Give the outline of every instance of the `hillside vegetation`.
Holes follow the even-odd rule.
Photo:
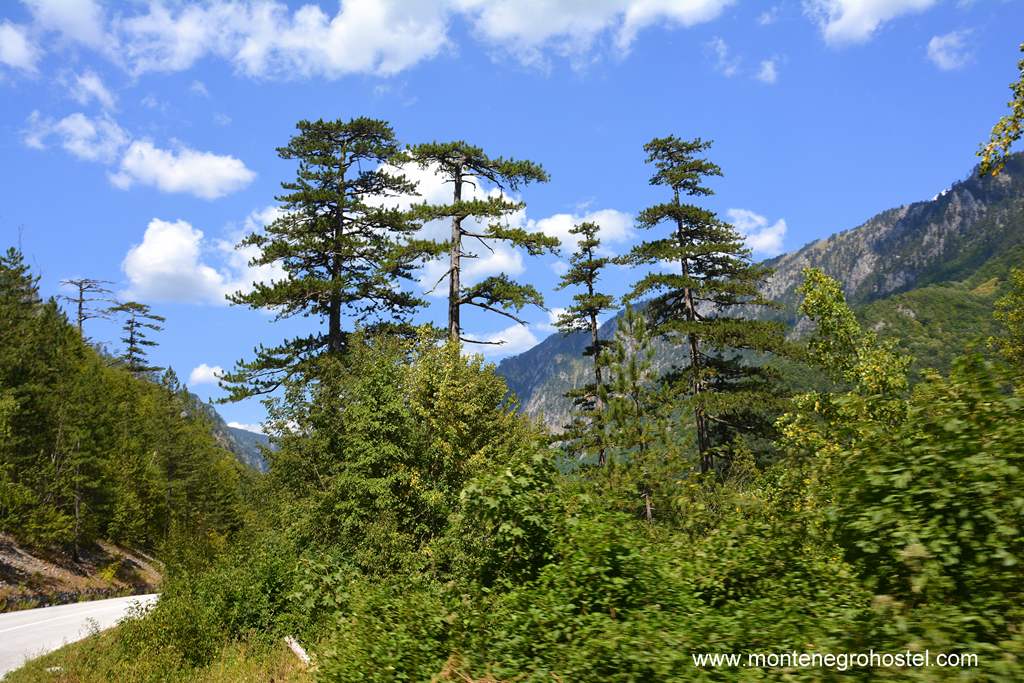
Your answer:
[[[560,325],[583,330],[584,379],[570,396],[572,429],[557,437],[519,411],[502,376],[466,347],[458,310],[471,304],[513,319],[524,306],[543,304],[542,292],[502,276],[460,285],[461,237],[512,243],[535,255],[552,248],[550,241],[501,222],[523,204],[501,197],[465,200],[458,189],[467,178],[517,188],[548,176],[533,162],[494,157],[462,141],[403,147],[385,121],[360,118],[349,121],[303,121],[281,157],[300,161],[280,219],[243,241],[260,252],[253,263],[282,265],[289,277],[231,297],[236,304],[322,320],[326,327],[256,350],[225,377],[234,398],[264,395],[274,442],[269,470],[256,487],[260,515],[245,515],[240,490],[246,480],[170,376],[160,383],[112,366],[83,345],[52,304],[41,303],[16,252],[7,256],[4,302],[20,328],[5,338],[29,351],[39,369],[4,361],[5,492],[4,514],[41,541],[68,543],[92,533],[149,544],[185,535],[191,542],[164,545],[168,576],[160,601],[103,635],[49,656],[12,675],[11,681],[201,681],[228,680],[601,682],[765,680],[1022,680],[1024,665],[1024,274],[1006,272],[1016,252],[985,247],[1000,229],[1017,230],[986,209],[986,240],[965,220],[956,253],[976,254],[954,268],[941,248],[923,265],[879,266],[851,285],[803,262],[780,302],[764,296],[769,270],[753,261],[734,228],[692,202],[709,193],[702,181],[722,171],[704,156],[711,143],[668,136],[646,144],[652,184],[665,196],[637,219],[647,238],[617,261],[633,267],[637,281],[612,332],[601,334],[595,320],[614,300],[600,292],[600,227],[588,223],[562,283],[576,294]],[[451,274],[448,327],[412,326],[408,315],[423,304],[410,290],[415,259],[443,259]],[[386,165],[409,153],[415,163],[438,164],[456,187],[451,204],[396,209],[390,200],[410,187]],[[862,243],[907,245],[929,234],[934,206],[884,213]],[[846,658],[819,665],[709,663],[705,653],[743,656],[800,653]],[[450,244],[411,240],[423,221],[453,221]],[[868,652],[932,657],[930,667],[850,660]],[[301,672],[280,643],[294,635],[315,656],[313,668]],[[804,320],[797,338],[782,335],[786,313]],[[664,362],[668,347],[686,349],[686,367]],[[929,356],[944,359],[941,371],[925,369]],[[982,354],[968,342],[989,334]],[[916,342],[917,361],[899,348]],[[778,312],[755,319],[754,306]],[[824,243],[852,245],[850,234]],[[46,428],[29,430],[28,415]]]
[[[241,526],[245,513],[244,492],[252,475],[215,439],[203,406],[185,390],[172,371],[134,370],[123,361],[103,355],[89,345],[52,300],[41,301],[36,281],[19,252],[12,249],[0,257],[0,531],[29,546],[60,549],[76,559],[82,549],[100,538],[140,549],[159,549],[170,543],[188,544],[224,536]]]

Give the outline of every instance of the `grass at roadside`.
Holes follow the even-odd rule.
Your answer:
[[[225,645],[208,665],[196,669],[167,658],[146,656],[136,659],[126,658],[116,645],[117,628],[103,633],[96,634],[27,663],[24,667],[8,674],[3,683],[108,683],[112,681],[127,683],[186,681],[190,683],[235,683],[251,681],[282,683],[300,683],[313,680],[312,674],[306,671],[283,642],[272,645],[255,645],[237,642]]]

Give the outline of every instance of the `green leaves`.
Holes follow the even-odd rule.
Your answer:
[[[1012,146],[1024,133],[1024,58],[1017,63],[1020,74],[1020,78],[1009,86],[1013,94],[1011,100],[1008,104],[1010,112],[1004,116],[994,125],[989,142],[981,147],[978,154],[982,159],[980,166],[979,173],[983,175],[987,174],[998,175],[1004,167]],[[1024,53],[1024,42],[1019,48]]]
[[[435,245],[414,238],[418,226],[407,213],[387,206],[391,198],[415,194],[415,184],[390,170],[388,163],[399,156],[399,146],[391,126],[384,121],[362,117],[344,121],[299,121],[297,134],[277,153],[284,159],[299,161],[295,181],[281,183],[285,192],[278,197],[283,214],[261,232],[248,235],[240,244],[260,248],[251,265],[276,265],[287,274],[286,279],[257,283],[251,291],[229,295],[231,303],[272,311],[278,320],[298,315],[326,321],[326,332],[309,334],[272,347],[260,347],[254,360],[238,364],[223,380],[230,386],[229,401],[271,392],[290,376],[308,371],[309,361],[324,353],[338,354],[343,350],[347,333],[342,322],[363,326],[404,321],[424,303],[400,284],[411,279],[419,259],[437,254]]]

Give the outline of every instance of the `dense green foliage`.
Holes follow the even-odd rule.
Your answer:
[[[1024,678],[1024,379],[1016,357],[1021,309],[1020,283],[984,271],[901,300],[933,311],[946,291],[958,302],[940,323],[987,305],[996,311],[990,336],[1006,358],[978,354],[960,328],[951,329],[948,372],[918,367],[890,334],[892,308],[855,313],[837,280],[808,267],[797,290],[806,329],[794,352],[765,365],[756,353],[776,349],[777,326],[749,321],[750,306],[769,303],[756,292],[765,270],[751,263],[735,231],[679,196],[707,194],[700,180],[718,169],[696,155],[707,145],[657,138],[647,150],[674,197],[641,216],[645,228],[669,222],[670,236],[640,245],[627,260],[644,268],[671,260],[672,271],[646,269],[635,294],[655,297],[618,318],[614,336],[597,345],[593,409],[603,416],[580,427],[601,430],[588,449],[606,455],[600,467],[520,414],[495,369],[427,326],[416,331],[387,325],[345,331],[343,346],[307,356],[299,369],[279,376],[281,391],[267,402],[274,441],[259,514],[232,541],[168,546],[169,581],[159,603],[121,626],[96,661],[110,679],[157,681],[206,677],[220,659],[247,646],[264,657],[285,634],[298,637],[315,655],[314,677],[323,681],[504,681],[945,680],[1015,681]],[[192,479],[148,429],[151,414],[135,404],[180,411],[173,376],[158,385],[101,363],[52,305],[39,302],[31,279],[13,254],[5,263],[3,313],[24,311],[10,336],[38,346],[36,370],[1,356],[0,433],[17,462],[3,472],[5,502],[44,484],[50,464],[79,456],[67,386],[53,396],[33,387],[90,375],[65,370],[66,344],[133,391],[135,423],[120,431],[124,411],[90,417],[75,429],[114,425],[89,436],[90,449],[128,435],[135,460],[111,461],[134,482],[161,481],[135,502],[159,505],[155,492],[185,493],[186,524],[217,528],[229,500],[190,492]],[[824,653],[835,655],[874,652],[977,654],[977,665],[961,668],[748,666],[700,663],[707,654]],[[567,323],[595,331],[597,252],[584,249],[574,261],[583,291]],[[655,344],[667,336],[684,339],[699,361],[666,374],[655,365]],[[213,457],[190,419],[169,422],[165,412],[159,438],[192,435],[192,457]],[[97,533],[122,534],[131,527],[134,507],[120,502]],[[39,413],[53,426],[46,437],[25,430],[24,416]],[[23,465],[39,472],[36,480],[7,484]],[[39,497],[7,514],[49,509]],[[914,313],[925,331],[946,328]],[[700,434],[701,415],[719,426]],[[196,511],[196,499],[225,505]],[[59,528],[47,518],[32,522],[40,529]],[[120,479],[96,488],[120,493]],[[181,520],[176,498],[166,519]],[[204,483],[219,461],[205,460]],[[727,464],[707,465],[709,451]]]
[[[290,632],[315,645],[319,681],[519,680],[548,681],[754,680],[783,674],[781,670],[696,666],[691,655],[709,652],[954,652],[979,654],[979,667],[961,670],[966,680],[1018,680],[1024,671],[1020,520],[1024,511],[1024,404],[1019,375],[974,356],[962,357],[947,377],[933,373],[911,391],[905,374],[909,359],[859,325],[834,281],[809,270],[803,308],[817,329],[808,341],[808,359],[847,389],[800,395],[779,425],[781,460],[764,468],[738,459],[725,478],[650,469],[644,457],[610,458],[607,466],[558,474],[555,454],[503,401],[502,383],[477,359],[462,358],[453,347],[362,336],[341,364],[281,404],[298,407],[277,415],[291,425],[271,468],[279,493],[271,522],[215,559],[211,570],[178,576],[151,614],[122,628],[117,647],[138,649],[183,666],[205,666],[226,642],[263,643]],[[846,673],[862,680],[936,680],[954,673],[934,668],[873,668]],[[647,522],[636,484],[657,471],[656,514]],[[833,670],[789,668],[787,680],[828,680],[841,674]]]
[[[159,378],[146,370],[143,356],[129,354],[124,362],[105,357],[84,342],[75,325],[69,323],[54,301],[40,301],[36,283],[18,251],[11,249],[0,260],[0,529],[29,544],[64,546],[77,552],[78,546],[100,537],[152,549],[173,535],[195,537],[226,532],[242,523],[241,481],[245,474],[231,454],[215,443],[206,415],[169,371]],[[136,329],[136,352],[141,347]]]

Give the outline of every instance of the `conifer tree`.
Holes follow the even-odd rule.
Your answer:
[[[705,184],[706,178],[723,175],[717,165],[700,156],[712,144],[700,139],[684,140],[673,136],[653,139],[643,147],[656,170],[649,183],[670,189],[670,200],[644,209],[637,218],[637,227],[649,231],[667,225],[665,236],[637,244],[620,262],[634,266],[654,267],[633,287],[627,299],[631,301],[649,299],[646,309],[655,333],[674,343],[685,343],[688,349],[689,367],[670,370],[662,379],[692,400],[701,472],[713,469],[714,431],[728,437],[741,429],[746,421],[742,415],[767,371],[743,364],[738,356],[724,355],[738,350],[771,351],[783,343],[781,324],[749,319],[751,307],[775,305],[760,294],[759,286],[771,271],[750,261],[750,253],[733,227],[719,219],[714,212],[683,201],[683,197],[699,197],[714,194]],[[725,391],[741,392],[730,401]],[[671,263],[675,273],[661,267]]]
[[[252,233],[242,240],[241,247],[256,247],[260,251],[251,261],[252,266],[278,265],[288,276],[281,280],[257,283],[250,293],[238,292],[227,297],[232,303],[274,312],[276,321],[298,315],[326,320],[326,330],[291,339],[273,348],[259,347],[253,360],[240,362],[223,378],[231,401],[273,391],[287,378],[309,367],[310,361],[323,354],[340,354],[346,343],[345,317],[355,325],[369,326],[405,321],[423,303],[400,285],[403,279],[410,279],[414,264],[426,245],[410,239],[417,227],[400,209],[384,207],[386,198],[415,193],[415,186],[403,176],[390,172],[387,164],[400,150],[391,126],[384,121],[362,117],[344,121],[300,121],[289,144],[276,150],[281,158],[299,161],[295,180],[281,183],[285,192],[277,197],[284,214],[261,231]]]
[[[115,306],[108,309],[109,313],[124,315],[125,319],[122,328],[124,336],[120,340],[126,345],[121,358],[128,370],[136,374],[140,374],[156,371],[162,368],[149,365],[147,357],[147,348],[155,347],[158,343],[146,336],[152,332],[158,332],[163,330],[164,317],[152,313],[149,306],[133,301],[129,301]]]
[[[110,281],[87,278],[74,278],[60,281],[63,285],[73,287],[77,292],[72,296],[62,296],[61,299],[75,306],[75,318],[79,334],[84,336],[84,322],[89,319],[104,318],[108,316],[108,307],[97,308],[92,305],[100,301],[106,304],[115,303],[108,297],[102,296],[111,294],[111,290],[106,287]]]
[[[592,358],[594,381],[571,391],[567,395],[585,416],[583,421],[574,423],[568,431],[570,438],[575,437],[584,448],[591,448],[598,453],[598,464],[603,465],[606,460],[606,449],[604,431],[604,406],[601,396],[603,389],[602,365],[600,355],[609,342],[599,338],[599,316],[614,309],[615,297],[597,291],[597,285],[601,272],[610,262],[610,258],[598,256],[600,226],[591,222],[585,222],[570,229],[571,234],[580,236],[576,252],[571,256],[569,269],[561,278],[557,288],[578,287],[582,290],[573,295],[573,303],[557,318],[556,327],[565,335],[581,331],[589,334],[590,342],[582,355]]]
[[[521,324],[526,322],[516,314],[528,305],[543,307],[543,296],[534,286],[513,281],[505,274],[489,277],[471,287],[462,284],[463,259],[478,258],[477,254],[466,249],[466,240],[475,240],[486,249],[493,250],[490,242],[502,242],[525,249],[532,256],[557,249],[559,241],[540,232],[532,232],[508,225],[507,218],[525,205],[504,196],[505,191],[515,191],[532,182],[546,182],[550,177],[539,164],[528,161],[489,157],[482,149],[461,141],[421,144],[410,148],[411,159],[421,167],[433,169],[453,187],[452,203],[442,205],[419,205],[413,213],[423,221],[451,219],[451,237],[435,246],[448,252],[448,269],[438,282],[447,277],[449,281],[448,333],[451,340],[477,343],[487,343],[463,338],[460,313],[462,305],[470,305],[505,316]],[[465,187],[485,180],[500,190],[482,199],[463,199]]]
[[[649,522],[653,516],[652,491],[649,468],[652,447],[663,437],[663,415],[666,401],[658,386],[653,366],[654,353],[653,338],[643,314],[628,304],[618,322],[616,332],[609,346],[597,356],[601,366],[607,370],[608,380],[600,385],[600,398],[606,406],[609,445],[613,446],[623,459],[632,463],[640,469],[640,494],[643,504],[644,516]]]

